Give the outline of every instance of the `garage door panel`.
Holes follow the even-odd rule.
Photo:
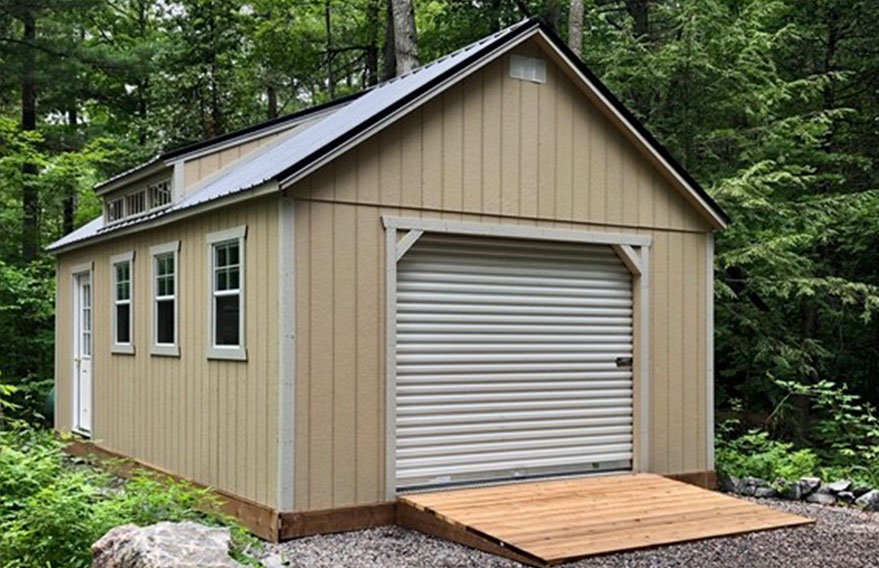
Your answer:
[[[630,469],[633,439],[633,397],[631,368],[619,362],[632,359],[633,315],[631,276],[609,247],[425,234],[398,263],[396,304],[396,465],[398,487],[561,473]]]
[[[618,415],[587,417],[577,415],[572,417],[558,416],[551,418],[542,417],[534,420],[521,419],[514,422],[506,421],[498,421],[491,418],[484,421],[474,420],[466,424],[462,424],[452,421],[447,424],[433,422],[429,423],[422,419],[410,419],[404,420],[406,427],[405,432],[398,432],[397,440],[404,440],[410,438],[428,436],[448,436],[451,441],[457,435],[467,435],[475,433],[496,433],[500,435],[510,432],[524,432],[546,430],[552,430],[581,427],[588,428],[599,428],[625,426],[631,429],[632,416]]]

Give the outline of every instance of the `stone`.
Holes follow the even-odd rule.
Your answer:
[[[756,487],[755,489],[754,496],[758,498],[773,498],[778,495],[777,491],[771,487]]]
[[[852,486],[852,482],[848,480],[838,480],[825,486],[832,493],[837,494],[849,491]]]
[[[804,490],[802,486],[799,482],[796,482],[787,484],[780,492],[779,496],[785,499],[798,501],[802,499],[804,495]]]
[[[847,504],[852,504],[856,498],[853,492],[847,491],[843,491],[838,493],[837,497],[840,502]]]
[[[879,490],[871,490],[856,499],[854,504],[868,511],[879,511]]]
[[[862,485],[856,485],[850,490],[855,496],[857,498],[869,492],[872,489],[868,486]]]
[[[806,502],[824,505],[834,505],[837,501],[837,496],[822,487],[821,489],[810,494],[806,498]]]
[[[725,476],[722,481],[722,487],[723,491],[730,493],[736,494],[740,493],[742,483],[737,477],[733,476]]]
[[[810,494],[814,492],[821,486],[821,482],[820,478],[814,477],[804,477],[799,480],[799,483],[803,491],[804,496],[808,496]]]
[[[228,555],[231,537],[228,529],[208,527],[192,522],[162,522],[145,527],[128,524],[112,529],[92,545],[92,568],[244,568]]]
[[[275,553],[268,556],[262,559],[262,564],[264,568],[284,568],[285,563],[279,554]]]

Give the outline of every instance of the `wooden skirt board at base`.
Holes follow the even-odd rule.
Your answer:
[[[610,476],[535,482],[407,495],[399,498],[398,521],[401,525],[538,566],[554,565],[588,556],[776,528],[808,524],[814,521],[653,474],[625,474]]]

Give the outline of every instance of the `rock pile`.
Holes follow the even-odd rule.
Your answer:
[[[848,480],[839,480],[825,484],[821,479],[814,477],[804,477],[796,481],[791,481],[779,479],[772,483],[762,479],[753,477],[738,478],[731,476],[723,479],[721,486],[724,491],[739,495],[760,498],[778,498],[827,505],[843,504],[856,506],[868,511],[879,511],[879,490],[856,484]]]

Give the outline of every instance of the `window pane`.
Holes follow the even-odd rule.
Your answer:
[[[226,245],[221,244],[215,246],[216,254],[216,266],[221,267],[226,266],[227,262],[226,249]]]
[[[240,320],[239,295],[215,297],[215,328],[216,345],[239,345],[239,324]]]
[[[157,342],[164,344],[172,344],[175,342],[174,331],[174,300],[162,300],[157,302],[157,307],[156,311],[157,319]]]
[[[118,305],[116,308],[116,343],[121,344],[126,344],[130,343],[130,305]]]
[[[239,268],[236,267],[228,269],[228,275],[229,289],[239,289]]]
[[[235,265],[239,264],[239,245],[237,241],[228,245],[229,249],[228,256],[230,265]]]

